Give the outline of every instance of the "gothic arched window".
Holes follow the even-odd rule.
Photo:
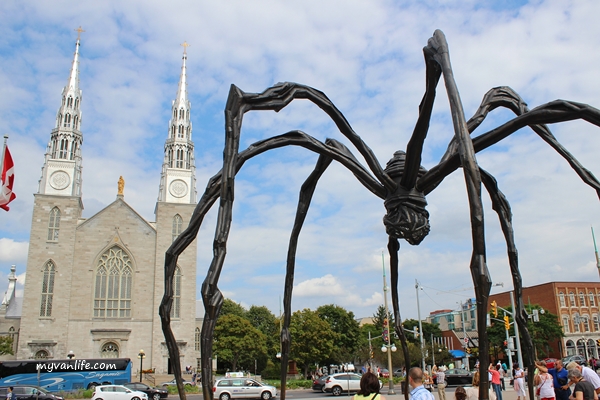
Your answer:
[[[177,214],[173,217],[172,226],[172,241],[173,241],[181,234],[182,230],[183,221],[181,215]]]
[[[73,142],[73,145],[72,150],[70,154],[71,154],[71,158],[69,159],[74,160],[75,156],[76,156],[77,146],[77,142]]]
[[[75,100],[75,109],[78,109],[79,105],[79,100],[78,96]]]
[[[178,168],[183,168],[184,162],[183,163],[184,155],[184,151],[181,149],[177,149],[176,152],[176,163],[175,167]]]
[[[67,159],[68,143],[67,139],[63,138],[60,141],[60,146],[58,158],[63,159]]]
[[[103,345],[101,349],[101,357],[104,358],[118,358],[119,356],[119,350],[118,346],[114,343],[112,342],[108,342]]]
[[[118,245],[113,247],[104,252],[98,261],[97,270],[95,278],[94,313],[94,317],[109,318],[127,318],[131,317],[131,304],[132,282],[133,269],[132,269],[130,257]]]
[[[73,103],[73,99],[70,95],[67,100],[67,107],[72,107]]]
[[[201,332],[199,328],[197,326],[195,329],[195,349],[196,351],[200,351],[200,346]]]
[[[178,132],[178,138],[183,138],[184,134],[183,136],[184,129],[183,125],[179,125]]]
[[[179,118],[182,119],[184,118],[184,110],[185,109],[181,108],[179,114]]]
[[[49,317],[52,315],[53,295],[54,284],[55,276],[55,266],[52,261],[48,261],[44,267],[43,276],[41,296],[40,313],[40,317]]]
[[[47,241],[58,241],[59,234],[60,220],[61,215],[60,211],[56,206],[49,212],[48,232]]]
[[[48,359],[49,354],[48,353],[46,350],[40,350],[36,352],[34,356],[35,359]]]
[[[57,128],[60,128],[62,123],[62,114],[59,114],[58,119],[58,123]],[[53,156],[54,158],[54,153]]]
[[[173,301],[171,311],[171,318],[180,318],[181,302],[181,283],[182,277],[181,270],[178,266],[175,271],[174,279],[173,284]]]
[[[74,118],[73,127],[74,129],[78,129],[78,122],[79,120],[77,115],[76,114]]]
[[[171,131],[171,138],[175,138],[175,135],[176,129],[175,125],[173,125]]]
[[[190,116],[190,112],[188,109],[187,111],[186,115],[187,114],[186,118],[189,122]]]

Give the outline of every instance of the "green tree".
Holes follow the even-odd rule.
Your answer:
[[[274,316],[268,308],[264,306],[258,306],[252,305],[246,314],[246,317],[254,327],[263,333],[266,338],[267,353],[262,357],[258,358],[258,370],[261,371],[267,367],[267,359],[276,360],[276,355],[280,350],[280,328],[278,319]]]
[[[11,336],[0,336],[0,355],[13,354],[13,337]]]
[[[244,318],[232,314],[220,315],[216,323],[214,337],[213,350],[220,360],[230,361],[233,372],[241,365],[249,367],[254,365],[254,360],[265,355],[267,351],[266,342],[266,336],[252,325],[249,321]]]
[[[228,299],[224,299],[223,305],[222,305],[219,316],[222,316],[231,314],[236,315],[243,318],[247,318],[246,317],[247,310],[240,304],[236,303],[232,300]]]
[[[304,377],[308,374],[309,367],[314,364],[326,359],[330,357],[334,348],[334,344],[337,339],[337,335],[331,328],[328,322],[321,319],[316,311],[312,311],[308,309],[294,312],[291,317],[290,328],[291,342],[290,359],[294,360],[304,368]]]
[[[333,331],[337,334],[337,338],[332,355],[330,360],[326,360],[328,364],[333,364],[346,363],[354,359],[358,347],[359,329],[359,325],[352,311],[348,311],[341,307],[336,305],[331,304],[318,307],[317,312],[320,318],[329,323]]]

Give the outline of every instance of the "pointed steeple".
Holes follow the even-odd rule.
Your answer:
[[[194,147],[192,139],[192,124],[190,120],[191,103],[188,99],[187,92],[186,71],[187,49],[188,45],[186,41],[181,45],[184,47],[182,67],[176,98],[173,102],[168,136],[164,148],[165,152],[158,198],[158,202],[181,203],[188,203],[192,204],[196,202],[196,186],[194,152]]]
[[[82,117],[81,108],[82,92],[79,88],[79,59],[80,35],[83,31],[80,26],[77,30],[78,34],[71,70],[67,84],[63,89],[61,104],[57,113],[55,128],[51,131],[51,136],[47,149],[38,192],[42,194],[49,194],[71,196],[81,196],[81,147],[83,139],[80,129]]]

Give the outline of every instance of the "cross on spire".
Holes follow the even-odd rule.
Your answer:
[[[78,32],[78,36],[77,39],[79,42],[80,38],[80,34],[83,32],[85,32],[85,29],[84,31],[80,25],[77,29],[73,29]]]
[[[187,54],[187,47],[188,47],[191,45],[186,42],[188,41],[184,41],[184,43],[180,45],[184,47],[184,54]]]

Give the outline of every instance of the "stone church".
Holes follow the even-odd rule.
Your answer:
[[[186,71],[186,42],[184,46],[182,67],[176,98],[173,102],[171,117],[164,149],[164,161],[159,183],[154,222],[147,221],[126,202],[124,180],[119,178],[116,200],[90,218],[82,218],[83,202],[82,193],[83,131],[81,107],[83,94],[79,87],[79,58],[80,40],[78,36],[68,82],[62,92],[62,97],[43,162],[42,174],[34,201],[25,287],[19,324],[12,324],[18,328],[16,359],[33,359],[38,358],[65,359],[72,351],[76,358],[130,357],[136,363],[141,349],[145,352],[144,369],[155,368],[157,373],[171,373],[171,364],[163,336],[158,309],[164,290],[164,255],[166,250],[187,225],[196,204],[195,165],[190,116],[191,106],[187,96]],[[201,320],[196,318],[196,247],[193,243],[180,257],[175,279],[172,328],[177,338],[181,355],[180,364],[196,366],[200,357],[199,340]],[[1,330],[9,323],[17,301],[7,294],[0,313],[3,320]]]

